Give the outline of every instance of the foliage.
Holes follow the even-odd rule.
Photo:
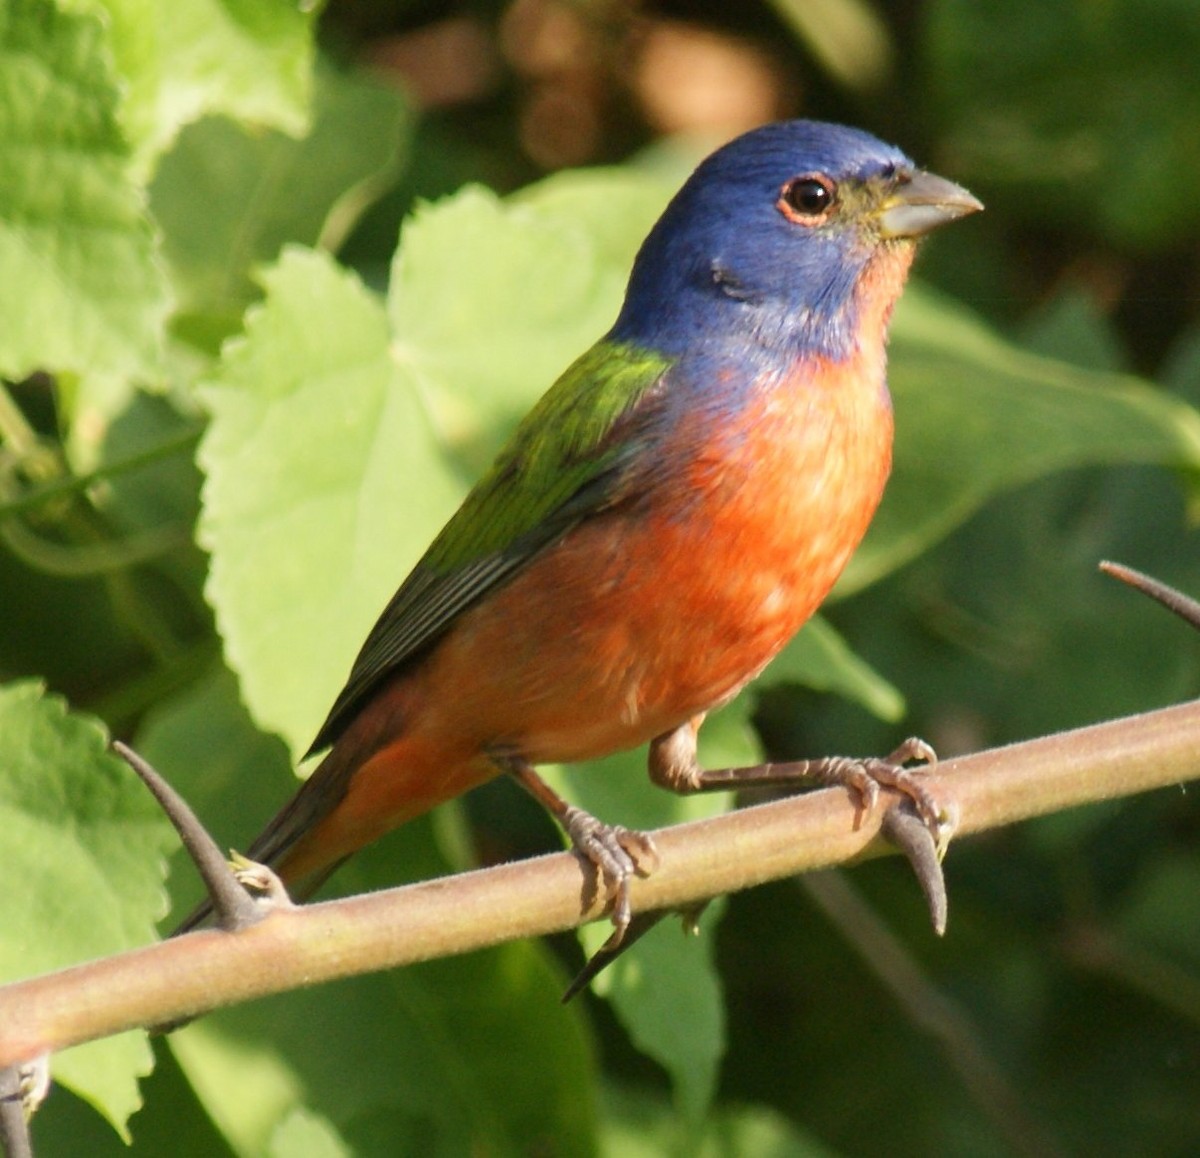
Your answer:
[[[293,786],[292,772],[377,611],[524,410],[614,316],[637,242],[701,148],[693,141],[633,152],[651,137],[629,92],[611,97],[599,167],[536,177],[518,127],[540,89],[512,51],[509,80],[463,105],[420,110],[392,84],[350,62],[440,7],[332,5],[321,17],[291,1],[7,0],[0,7],[0,532],[0,841],[11,886],[0,895],[0,969],[7,980],[149,940],[154,922],[196,896],[167,826],[102,741],[106,732],[128,737],[186,794],[222,842],[242,847]],[[950,852],[950,934],[935,945],[903,867],[877,862],[851,877],[891,924],[959,1029],[931,1040],[876,978],[871,954],[839,935],[794,885],[737,897],[705,914],[700,945],[664,924],[583,1001],[557,1004],[578,947],[525,944],[230,1010],[153,1044],[134,1034],[54,1058],[58,1089],[34,1123],[41,1153],[138,1153],[304,1155],[424,1153],[998,1153],[1047,1136],[1068,1152],[1186,1152],[1200,1144],[1196,812],[1190,797],[1166,796],[1057,817]],[[1200,330],[1195,309],[1195,149],[1187,147],[1200,29],[1188,5],[1132,0],[1104,7],[938,1],[878,16],[856,1],[776,3],[736,7],[724,36],[776,46],[778,68],[806,81],[801,113],[860,122],[973,187],[990,212],[935,241],[897,315],[891,357],[898,432],[895,475],[879,517],[833,604],[743,697],[706,724],[704,758],[716,765],[800,752],[885,751],[914,731],[948,754],[1194,695],[1200,677],[1195,644],[1163,616],[1094,576],[1106,553],[1196,590],[1187,508],[1200,456]],[[556,837],[523,798],[496,784],[368,849],[336,878],[342,891],[379,887],[547,847]],[[558,773],[573,799],[625,824],[666,824],[726,802],[673,799],[649,787],[636,754]],[[474,25],[493,53],[516,34],[507,4]],[[621,93],[611,44],[589,56],[593,87]],[[1002,1089],[972,1082],[970,1050],[987,1056]],[[617,37],[628,15],[597,1],[585,8]]]

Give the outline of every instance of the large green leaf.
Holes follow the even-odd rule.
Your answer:
[[[206,475],[200,537],[213,554],[208,593],[216,610],[229,662],[239,674],[247,704],[260,724],[283,735],[295,751],[307,747],[378,609],[449,513],[463,490],[437,445],[421,397],[394,364],[384,308],[358,281],[320,254],[292,248],[263,278],[268,300],[248,315],[245,338],[228,344],[218,377],[204,393],[214,418],[199,453]]]
[[[775,658],[761,677],[764,684],[793,682],[818,691],[835,693],[858,703],[880,719],[895,723],[903,717],[906,703],[900,692],[852,651],[846,642],[823,617],[815,616]]]
[[[690,1128],[645,1086],[627,1089],[611,1087],[604,1089],[601,1152],[602,1158],[658,1158],[670,1154],[686,1154],[699,1158],[833,1158],[838,1153],[776,1111],[754,1104],[717,1107],[701,1132]]]
[[[165,908],[162,855],[174,838],[171,828],[146,789],[121,761],[107,751],[104,731],[94,720],[69,714],[61,700],[45,697],[38,685],[28,682],[0,687],[0,828],[8,887],[0,891],[0,978],[13,981],[153,941],[155,920]],[[150,1071],[152,1059],[145,1035],[137,1031],[90,1043],[53,1056],[52,1075],[88,1100],[124,1135],[128,1118],[140,1106],[137,1079]]]
[[[211,1016],[173,1035],[171,1045],[203,1103],[238,1154],[260,1155],[296,1126],[298,1109],[326,1120],[318,1134],[326,1148],[341,1137],[358,1156],[560,1153],[586,1155],[595,1147],[594,1067],[580,1015],[556,1001],[563,977],[545,961],[537,945],[513,944],[496,950],[295,993]]]
[[[681,1119],[695,1128],[702,1122],[711,1108],[722,1058],[727,1047],[724,995],[715,964],[715,928],[725,902],[718,900],[706,910],[696,936],[685,935],[678,919],[668,918],[649,931],[593,982],[594,991],[606,997],[637,1048],[660,1063],[669,1074]],[[595,952],[611,932],[610,928],[598,922],[582,931],[581,940],[586,953]]]
[[[442,437],[455,446],[478,450],[472,464],[481,470],[510,428],[575,358],[600,336],[614,320],[636,248],[666,201],[668,191],[660,181],[616,169],[552,176],[505,202],[483,188],[470,188],[434,206],[422,206],[404,226],[392,269],[389,299],[396,358],[433,407]]]
[[[717,903],[705,915],[698,938],[682,936],[678,920],[668,920],[632,944],[593,984],[593,989],[606,998],[638,1048],[661,1064],[669,1075],[683,1119],[694,1126],[704,1117],[714,1093],[720,1064],[726,1048],[724,999],[714,960],[714,933],[721,906]],[[572,800],[604,820],[646,830],[714,815],[729,808],[730,793],[676,796],[650,783],[644,751],[622,753],[575,767],[545,769],[546,777]],[[760,763],[764,754],[750,723],[751,697],[743,697],[708,718],[700,732],[700,761],[707,767],[738,767]],[[612,931],[606,920],[581,928],[579,935],[585,954],[593,954]]]
[[[162,324],[168,307],[164,282],[156,263],[154,237],[140,188],[131,175],[131,155],[117,122],[118,84],[110,69],[99,19],[58,11],[51,0],[10,0],[0,8],[0,313],[0,375],[18,379],[37,369],[105,378],[153,378],[159,369]]]
[[[352,1158],[353,1152],[339,1136],[327,1119],[303,1108],[297,1108],[287,1115],[272,1132],[266,1151],[270,1158]]]

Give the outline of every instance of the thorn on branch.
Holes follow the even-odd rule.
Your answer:
[[[710,900],[704,900],[692,905],[674,910],[667,909],[651,911],[634,914],[620,939],[614,933],[587,961],[584,966],[571,982],[561,998],[563,1004],[568,1003],[626,950],[652,929],[664,918],[674,912],[681,917],[685,936],[699,936],[699,919],[709,904]]]
[[[888,809],[881,822],[881,834],[904,854],[912,868],[927,902],[933,927],[938,936],[944,935],[948,919],[948,896],[941,862],[958,821],[957,807],[940,807],[936,838],[929,825],[917,812],[912,800],[904,800]],[[674,910],[657,910],[634,914],[621,936],[613,935],[591,956],[569,985],[562,998],[564,1004],[570,1001],[626,950]],[[708,901],[678,911],[683,918],[685,935],[698,932],[698,919]]]
[[[134,771],[149,789],[177,831],[185,849],[196,866],[205,885],[217,923],[223,930],[232,931],[257,923],[267,913],[248,893],[242,882],[240,874],[245,872],[245,867],[232,868],[216,843],[184,800],[149,763],[121,741],[113,741],[113,749]]]
[[[912,868],[927,902],[933,927],[939,937],[945,934],[948,916],[948,900],[941,860],[947,844],[935,840],[927,824],[904,802],[889,808],[881,821],[881,834],[904,854]]]
[[[1200,631],[1200,603],[1175,589],[1141,572],[1118,563],[1105,560],[1100,562],[1099,569],[1149,596],[1182,618],[1194,628]]]
[[[590,957],[568,986],[561,999],[563,1004],[568,1003],[606,968],[668,915],[671,909],[634,913],[622,931],[622,935],[618,938],[615,933]]]

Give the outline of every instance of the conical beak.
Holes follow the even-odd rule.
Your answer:
[[[876,214],[882,236],[886,238],[913,238],[921,236],[942,225],[983,209],[982,203],[961,186],[932,173],[922,171],[917,173],[908,181],[897,186],[882,202]]]

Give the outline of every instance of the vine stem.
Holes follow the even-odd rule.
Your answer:
[[[502,941],[557,932],[600,916],[602,904],[592,898],[589,877],[572,854],[562,853],[362,896],[278,911],[252,927],[233,932],[206,930],[0,988],[0,1068],[78,1043],[135,1028],[168,1024],[234,1003],[311,984],[479,949]],[[1081,804],[1115,798],[1200,777],[1200,703],[1194,702],[944,762],[928,775],[927,784],[944,806],[957,809],[959,837]],[[883,806],[855,824],[855,802],[845,791],[829,789],[655,832],[662,863],[654,875],[634,882],[634,909],[687,908],[709,898],[808,870],[889,852],[879,833]]]
[[[192,450],[201,437],[204,425],[197,422],[188,425],[144,449],[105,463],[88,473],[63,477],[43,482],[16,496],[0,496],[0,517],[7,517],[32,511],[50,502],[87,492],[92,487]],[[11,399],[0,385],[0,440],[8,440],[9,428],[5,421],[6,407],[15,409]],[[28,426],[20,412],[16,411],[17,418],[33,440],[24,444],[25,452],[36,445],[36,434]]]

